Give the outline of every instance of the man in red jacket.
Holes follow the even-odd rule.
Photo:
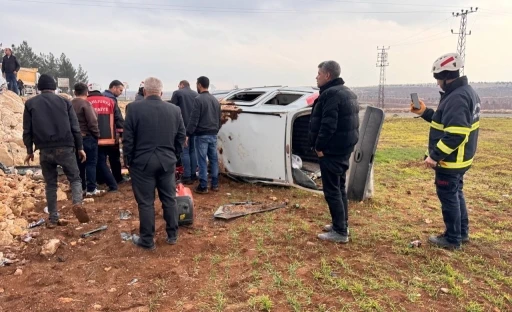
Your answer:
[[[100,136],[98,140],[98,157],[97,168],[109,188],[109,192],[117,192],[118,186],[116,181],[110,169],[107,165],[107,158],[111,148],[116,145],[116,132],[115,125],[116,117],[115,102],[101,93],[101,87],[97,84],[92,83],[89,87],[89,94],[87,98],[96,112],[98,117],[98,125],[100,133]]]

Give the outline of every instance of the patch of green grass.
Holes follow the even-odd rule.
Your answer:
[[[251,308],[256,309],[260,311],[271,311],[274,305],[269,296],[265,295],[254,297],[253,297],[249,299],[249,304]]]
[[[387,163],[399,162],[418,161],[422,159],[425,153],[426,148],[404,148],[400,147],[394,148],[391,147],[389,148],[378,149],[375,156],[375,162],[380,164]]]

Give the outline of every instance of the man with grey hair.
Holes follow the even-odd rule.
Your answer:
[[[349,161],[359,136],[359,105],[356,96],[348,87],[344,86],[344,82],[340,75],[341,71],[339,63],[333,61],[325,61],[318,65],[317,85],[320,89],[320,95],[314,102],[311,115],[309,137],[311,146],[318,155],[322,179],[324,195],[330,210],[332,223],[323,227],[326,233],[318,235],[318,239],[340,243],[348,243],[349,239],[348,220],[348,203],[346,191],[346,173],[349,168]]]
[[[177,243],[178,233],[178,216],[176,198],[175,169],[178,155],[182,152],[186,137],[184,124],[179,108],[161,99],[163,87],[162,83],[158,78],[150,77],[144,81],[144,100],[133,102],[127,105],[123,139],[123,151],[126,158],[132,180],[132,187],[138,205],[140,222],[140,236],[133,235],[133,244],[145,249],[155,249],[154,237],[155,227],[155,212],[154,208],[155,194],[157,188],[163,211],[163,216],[166,222],[167,244],[173,245]]]

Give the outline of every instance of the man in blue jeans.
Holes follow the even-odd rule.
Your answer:
[[[199,94],[195,99],[195,104],[187,128],[187,141],[185,146],[187,146],[190,137],[195,137],[195,143],[197,152],[199,169],[199,177],[200,183],[195,190],[196,193],[203,194],[208,193],[208,188],[207,157],[211,167],[211,189],[216,192],[219,191],[219,184],[218,180],[219,170],[217,150],[217,135],[219,131],[221,123],[221,109],[219,101],[212,95],[208,92],[210,82],[207,77],[202,76],[197,79],[197,89]]]
[[[12,53],[11,47],[7,47],[3,49],[5,54],[2,60],[2,74],[5,78],[8,84],[8,89],[14,92],[19,95],[18,85],[17,80],[17,73],[20,69],[20,65],[16,58]]]
[[[94,109],[89,101],[87,101],[88,87],[85,83],[77,83],[74,87],[75,98],[71,102],[76,113],[82,137],[84,150],[87,157],[86,163],[77,162],[80,170],[80,176],[82,180],[82,189],[87,196],[92,196],[100,194],[96,183],[96,171],[98,155],[98,139],[100,135],[98,124],[97,115]]]
[[[186,80],[182,80],[178,86],[179,90],[175,91],[172,96],[170,103],[174,104],[180,108],[185,127],[187,127],[193,109],[195,104],[195,99],[198,95],[197,91],[191,90],[189,82]],[[197,179],[196,171],[197,169],[197,159],[195,145],[195,139],[192,135],[188,140],[188,145],[183,148],[183,152],[181,154],[181,160],[184,168],[184,172],[182,182],[187,185],[193,184]]]

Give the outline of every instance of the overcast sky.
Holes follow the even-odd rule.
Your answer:
[[[318,62],[333,58],[342,66],[342,75],[348,86],[378,85],[377,46],[390,45],[387,82],[391,84],[433,82],[430,70],[433,62],[440,54],[457,51],[457,36],[450,33],[451,28],[458,32],[460,19],[452,17],[451,12],[472,6],[480,6],[478,13],[468,15],[468,27],[473,33],[467,38],[466,73],[471,81],[512,81],[512,40],[508,37],[512,30],[512,0],[451,1],[435,0],[260,0],[191,0],[187,1],[161,0],[0,0],[0,43],[17,45],[25,39],[38,52],[66,53],[75,65],[81,64],[89,73],[89,82],[99,82],[104,88],[113,78],[129,82],[131,91],[146,77],[153,76],[163,79],[165,91],[173,91],[181,78],[194,82],[199,75],[207,75],[216,89],[268,85],[314,85]]]

